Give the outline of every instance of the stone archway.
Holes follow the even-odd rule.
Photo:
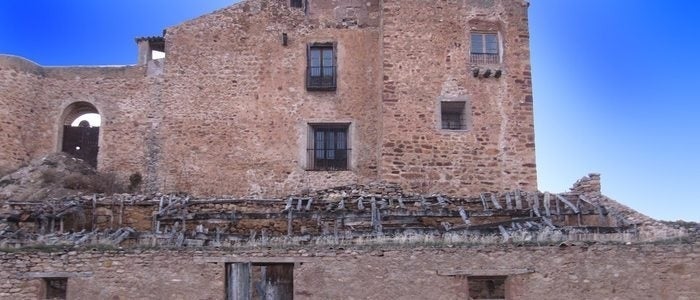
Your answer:
[[[61,118],[60,129],[60,140],[59,149],[78,158],[82,159],[92,166],[97,168],[97,160],[99,149],[99,140],[100,124],[95,124],[96,120],[85,120],[85,116],[96,114],[99,120],[100,113],[94,105],[88,102],[76,102],[69,105],[64,111]]]

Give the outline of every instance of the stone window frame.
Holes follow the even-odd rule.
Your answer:
[[[352,169],[353,165],[352,150],[354,129],[351,122],[309,122],[307,125],[307,141],[305,145],[305,167],[307,171],[323,171],[330,172],[349,171]],[[340,168],[335,168],[332,166],[320,167],[316,165],[316,153],[319,151],[331,151],[334,149],[319,148],[316,144],[316,132],[320,129],[324,129],[329,132],[338,129],[344,129],[345,133],[345,149],[337,149],[345,152],[345,166]]]
[[[484,30],[473,30],[469,32],[469,59],[470,63],[475,64],[481,65],[496,64],[501,64],[503,61],[503,51],[504,53],[502,35],[501,37],[500,31]],[[495,36],[497,45],[496,49],[497,53],[490,53],[487,48],[486,37],[491,35]],[[480,35],[482,39],[482,48],[480,52],[474,52],[474,46],[473,41],[475,35]]]
[[[67,299],[68,283],[68,277],[42,277],[42,299]],[[57,287],[58,285],[62,285],[61,287]]]
[[[307,45],[307,66],[305,75],[306,81],[306,87],[307,91],[335,91],[337,88],[338,70],[337,55],[338,57],[337,48],[337,42],[313,42],[308,44]],[[319,68],[321,73],[325,72],[327,68],[331,68],[332,77],[329,82],[323,82],[323,76],[313,76],[314,70],[313,68]],[[316,67],[312,66],[312,51],[321,50],[320,59],[320,66]],[[323,53],[329,50],[332,52],[331,66],[325,66],[323,63]],[[317,84],[315,77],[320,77],[321,82]]]
[[[436,109],[436,124],[438,131],[445,132],[467,132],[471,130],[472,126],[472,122],[471,107],[469,99],[467,96],[444,96],[438,98]],[[457,103],[462,103],[463,107],[461,113],[461,123],[459,128],[449,128],[449,125],[446,129],[444,122],[445,104],[450,105],[456,104]],[[448,109],[451,107],[447,107]]]
[[[358,145],[357,134],[357,124],[356,120],[348,118],[344,118],[333,120],[322,118],[317,119],[312,119],[300,120],[297,124],[297,154],[298,160],[295,161],[300,169],[306,172],[320,173],[327,172],[332,172],[336,173],[345,172],[352,172],[357,169],[358,159],[356,151],[350,151],[348,154],[348,164],[346,170],[328,171],[320,171],[312,169],[309,154],[309,146],[313,141],[313,133],[312,126],[323,124],[344,124],[348,126],[347,139],[347,147],[352,150]]]

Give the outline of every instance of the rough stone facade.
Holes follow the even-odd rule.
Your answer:
[[[100,113],[103,119],[99,140],[98,170],[118,173],[124,178],[134,173],[141,173],[149,190],[190,192],[196,194],[279,196],[308,189],[380,181],[392,182],[422,192],[436,191],[469,195],[515,189],[536,190],[533,120],[528,41],[527,2],[519,0],[449,0],[427,4],[423,1],[305,1],[305,8],[292,8],[284,0],[249,0],[167,29],[164,38],[166,57],[134,66],[112,67],[42,67],[17,57],[0,56],[0,114],[1,118],[0,171],[12,169],[37,157],[60,149],[62,125],[74,114],[73,103],[84,103]],[[309,149],[313,140],[312,125],[330,123],[347,125],[348,169],[344,171],[311,171]],[[310,91],[305,88],[308,46],[316,43],[332,44],[337,71],[335,91]],[[470,63],[470,32],[495,32],[499,35],[500,59],[495,65]],[[440,127],[440,101],[465,101],[466,130],[445,130]],[[499,76],[483,76],[486,69],[498,71]]]
[[[700,279],[697,275],[700,259],[697,243],[672,243],[662,245],[605,245],[519,246],[421,247],[409,249],[387,247],[347,249],[291,249],[287,250],[265,249],[232,252],[226,251],[160,250],[26,252],[0,253],[0,299],[36,299],[42,296],[45,288],[44,277],[67,277],[67,299],[225,299],[225,264],[237,262],[270,263],[293,263],[293,299],[468,299],[469,281],[484,274],[505,276],[505,299],[698,299],[700,295]]]

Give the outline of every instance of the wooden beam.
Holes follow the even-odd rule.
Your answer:
[[[564,197],[559,194],[555,194],[556,197],[563,203],[571,209],[577,214],[580,212],[578,208]]]
[[[505,268],[503,269],[446,269],[436,270],[437,275],[444,276],[503,276],[525,274],[533,273],[536,271],[534,269],[526,268]]]
[[[495,209],[502,209],[502,207],[498,201],[496,197],[492,192],[491,195],[491,201],[494,206]]]

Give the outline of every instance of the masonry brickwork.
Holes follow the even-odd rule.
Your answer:
[[[294,263],[293,280],[294,299],[384,299],[388,297],[398,299],[468,299],[469,274],[506,274],[505,299],[695,299],[700,298],[700,277],[696,276],[700,257],[697,243],[669,243],[665,244],[619,245],[604,245],[526,246],[502,245],[459,247],[419,247],[410,249],[386,247],[338,249],[260,249],[248,251],[144,250],[113,250],[0,253],[0,299],[38,299],[45,290],[44,278],[54,276],[67,277],[67,299],[225,299],[225,264],[235,262]]]
[[[309,1],[304,9],[290,8],[286,0],[249,0],[166,29],[164,37],[166,58],[131,66],[111,67],[42,67],[17,57],[0,56],[1,120],[0,168],[6,171],[48,153],[60,150],[63,124],[75,115],[75,102],[93,107],[103,118],[99,140],[98,170],[118,173],[123,179],[134,173],[143,173],[148,191],[185,191],[200,195],[279,196],[309,189],[381,181],[391,182],[422,192],[440,191],[455,194],[504,191],[516,188],[535,191],[536,180],[526,1],[486,0],[439,1],[428,5],[423,1]],[[311,124],[341,123],[348,124],[349,168],[344,171],[310,171]],[[338,80],[334,91],[312,91],[306,90],[307,47],[314,43],[333,44]],[[487,65],[470,63],[470,32],[497,32],[502,53],[499,63]],[[440,127],[440,101],[466,101],[466,130],[445,130]],[[473,77],[473,70],[501,70],[502,77]]]

